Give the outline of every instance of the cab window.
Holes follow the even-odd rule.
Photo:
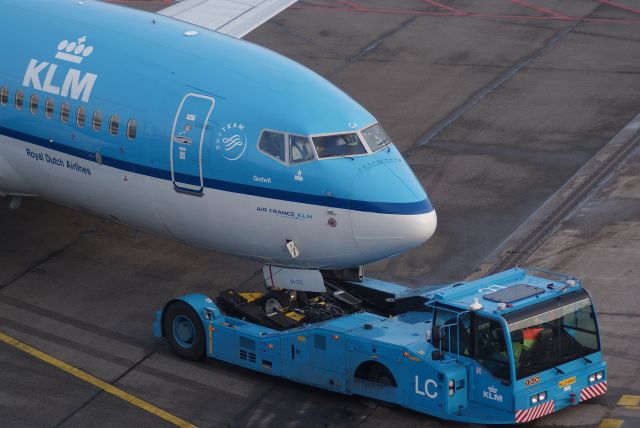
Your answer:
[[[315,155],[312,147],[307,137],[298,136],[290,135],[289,140],[289,159],[291,164],[295,164],[312,160],[315,158]]]
[[[582,290],[563,296],[550,302],[544,302],[531,307],[528,312],[524,310],[518,311],[508,314],[504,317],[509,325],[511,341],[515,362],[516,378],[520,379],[593,353],[599,351],[600,347],[595,314],[588,294]]]
[[[435,321],[433,326],[432,339],[433,346],[447,352],[458,354],[458,348],[460,355],[471,355],[471,337],[470,318],[469,313],[462,314],[458,311],[443,307],[437,307],[435,314]]]
[[[286,161],[285,154],[285,134],[277,132],[269,131],[264,131],[261,137],[259,144],[259,149],[268,155],[283,163]]]
[[[351,133],[349,134],[343,134],[313,137],[313,142],[319,157],[324,158],[357,155],[366,154],[367,152],[357,133]]]
[[[374,152],[390,144],[390,140],[386,133],[383,129],[378,123],[372,126],[363,130],[362,134],[365,140],[372,152]]]
[[[476,361],[495,377],[501,379],[509,381],[510,377],[510,366],[504,331],[500,322],[479,316],[476,318],[476,342],[475,346],[476,352]]]

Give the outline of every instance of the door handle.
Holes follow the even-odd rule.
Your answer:
[[[173,138],[175,143],[176,142],[182,144],[192,144],[192,139],[187,137],[179,136],[174,136]]]

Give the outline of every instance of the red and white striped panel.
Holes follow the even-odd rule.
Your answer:
[[[580,400],[581,402],[595,397],[603,394],[607,392],[607,380],[599,383],[585,388],[581,390],[580,395]]]
[[[554,400],[552,400],[526,410],[516,410],[515,423],[524,423],[529,422],[536,419],[554,412],[554,406],[555,408]]]

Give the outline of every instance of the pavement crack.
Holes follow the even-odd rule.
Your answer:
[[[266,390],[253,400],[230,422],[227,425],[228,428],[238,426],[239,422],[243,419],[247,417],[252,409],[256,409],[260,403],[262,401],[270,395],[279,385],[278,378],[276,378]]]
[[[84,237],[88,235],[97,231],[99,227],[99,225],[91,229],[81,232],[74,240],[60,248],[47,255],[43,258],[37,261],[32,264],[26,269],[15,277],[0,285],[0,290],[2,290],[16,282],[28,274],[37,270],[39,266],[53,259],[67,250],[78,242]]]
[[[142,349],[147,349],[148,345],[146,342],[106,328],[97,324],[92,324],[76,318],[65,315],[47,308],[38,306],[6,295],[0,295],[0,303],[14,307],[30,313],[36,316],[45,318],[59,322],[75,328],[79,329],[120,342]]]
[[[387,39],[401,31],[417,19],[419,17],[416,15],[402,22],[396,27],[386,32],[368,44],[357,53],[347,58],[345,62],[327,74],[326,78],[330,78],[343,71],[353,63],[357,61],[368,53],[375,49]]]
[[[466,113],[471,110],[484,99],[512,78],[536,59],[555,46],[568,34],[578,26],[579,21],[557,33],[552,37],[541,47],[523,58],[514,65],[508,69],[494,81],[488,85],[482,88],[464,103],[419,139],[415,147],[409,150],[405,155],[405,157],[415,150],[424,146],[445,130]]]
[[[100,389],[82,404],[72,412],[53,426],[56,428],[61,427],[62,425],[73,417],[78,413],[89,405],[98,397],[105,391]],[[155,349],[146,354],[139,360],[125,371],[113,381],[108,383],[113,386],[114,386],[122,379],[145,361],[155,353]]]
[[[289,28],[282,24],[273,20],[269,20],[269,24],[276,28],[280,31],[286,34],[299,39],[311,45],[322,49],[338,57],[344,59],[344,55],[333,49],[319,44],[312,38],[306,37],[296,33]]]

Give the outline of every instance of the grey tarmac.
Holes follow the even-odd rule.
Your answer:
[[[357,0],[353,2],[302,0],[249,35],[247,39],[299,61],[331,80],[370,110],[383,124],[429,193],[439,215],[439,227],[433,240],[401,256],[366,267],[367,275],[418,285],[479,275],[541,218],[540,210],[562,197],[562,190],[640,111],[640,2],[636,0],[597,1],[511,0]],[[346,397],[255,373],[220,362],[186,362],[173,355],[165,341],[155,339],[151,332],[154,311],[174,296],[198,291],[216,295],[218,290],[241,284],[249,286],[259,283],[259,264],[150,236],[104,220],[38,200],[26,200],[18,211],[8,211],[8,199],[0,203],[0,331],[93,375],[188,422],[205,427],[414,427],[457,426],[424,415],[358,397]],[[556,427],[640,426],[639,352],[640,316],[637,278],[640,271],[640,155],[636,150],[556,226],[526,263],[583,277],[599,309],[604,352],[609,362],[609,394],[534,422],[531,426]],[[4,427],[172,426],[169,422],[0,342],[0,425]],[[164,1],[131,0],[117,3],[154,11],[164,6]]]

